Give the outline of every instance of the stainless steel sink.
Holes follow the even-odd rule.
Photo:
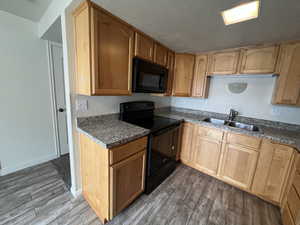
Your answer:
[[[206,118],[202,121],[218,125],[226,125],[232,127],[246,130],[251,131],[258,132],[259,130],[259,128],[258,127],[254,125],[248,124],[232,121],[223,120],[214,118]]]
[[[250,131],[253,131],[258,132],[259,130],[259,128],[258,127],[254,125],[248,124],[237,122],[228,122],[227,126],[228,124],[228,126],[242,129]]]
[[[225,125],[226,123],[226,121],[224,120],[213,118],[207,118],[202,121],[206,122],[219,125]]]

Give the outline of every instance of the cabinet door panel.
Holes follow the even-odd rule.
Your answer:
[[[140,33],[136,32],[135,35],[135,56],[151,61],[153,61],[154,49],[154,40]]]
[[[216,141],[208,139],[204,139],[197,136],[194,141],[195,143],[193,146],[193,153],[192,162],[195,168],[199,169],[201,171],[211,175],[217,175],[217,173],[219,165],[219,161],[221,153],[222,146],[221,142]]]
[[[192,144],[194,132],[194,127],[195,125],[191,123],[184,123],[183,127],[182,138],[181,147],[180,158],[184,163],[188,164],[191,162],[192,156],[191,157],[192,151]]]
[[[220,176],[223,180],[228,182],[236,186],[240,187],[244,189],[249,190],[252,183],[253,177],[256,167],[257,160],[258,154],[256,151],[238,146],[231,145],[226,143],[224,150],[224,156],[222,160],[222,163],[220,172]]]
[[[298,225],[300,221],[300,198],[298,194],[297,194],[295,189],[293,185],[288,195],[288,200],[287,205],[288,205],[291,212],[292,217],[294,220],[296,225]]]
[[[271,143],[270,141],[264,140],[261,149],[261,151],[253,183],[252,190],[255,194],[261,195],[275,202],[280,203],[282,198],[282,193],[286,179],[288,175],[288,171],[290,167],[293,153],[293,149],[287,146],[276,144]]]
[[[270,73],[274,73],[275,71],[275,67],[278,54],[278,47],[276,46],[270,46],[268,47],[263,47],[244,49],[242,51],[242,60],[240,73],[247,74],[257,74]]]
[[[282,215],[282,219],[283,225],[295,225],[295,223],[294,222],[289,208],[287,204],[283,210]]]
[[[168,49],[161,45],[157,43],[155,43],[154,46],[155,46],[154,49],[154,62],[161,65],[166,67],[167,66],[168,50]]]
[[[277,84],[275,90],[273,101],[274,104],[282,104],[295,105],[300,106],[300,62],[299,64],[300,58],[300,42],[295,44],[290,44],[282,45],[280,49],[280,53],[278,65],[278,69],[279,76],[277,80]]]
[[[111,192],[110,196],[111,212],[110,214],[111,218],[116,215],[133,201],[137,196],[143,192],[144,188],[145,167],[146,157],[146,151],[138,153],[123,161],[110,167],[110,177],[111,181],[110,185],[110,192]]]
[[[193,80],[194,68],[195,57],[194,55],[186,54],[176,54],[175,57],[175,73],[174,78],[173,95],[178,96],[185,96],[187,97],[191,95],[192,81]]]
[[[210,66],[210,74],[221,74],[219,75],[226,74],[233,74],[237,73],[237,69],[239,60],[240,51],[238,49],[237,51],[225,52],[223,52],[215,53],[211,55]]]
[[[175,53],[170,51],[168,53],[168,62],[167,66],[168,70],[168,79],[166,95],[170,96],[171,94],[172,96],[173,85],[174,73],[175,57]]]
[[[132,59],[133,53],[133,48],[134,32],[126,25],[120,21],[100,11],[93,9],[92,12],[92,34],[92,44],[93,56],[92,58],[94,67],[92,67],[94,76],[93,77],[93,94],[106,95],[127,95],[131,94]]]
[[[192,96],[195,97],[199,97],[206,98],[208,94],[208,92],[209,78],[205,75],[207,75],[208,59],[208,56],[206,55],[197,55],[195,59],[195,67],[193,83],[192,90]]]

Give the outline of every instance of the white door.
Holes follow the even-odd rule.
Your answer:
[[[64,80],[63,59],[63,53],[62,46],[58,44],[51,43],[49,44],[50,56],[50,63],[52,72],[53,90],[53,96],[56,118],[56,127],[57,133],[58,151],[59,151],[58,155],[63,155],[69,153],[68,139],[67,132],[67,119],[66,115],[65,92]]]

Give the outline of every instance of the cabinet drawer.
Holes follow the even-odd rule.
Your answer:
[[[111,165],[129,157],[130,156],[147,148],[147,137],[144,137],[137,140],[133,141],[121,146],[119,146],[115,148],[110,149],[110,165]]]
[[[292,217],[293,218],[295,222],[300,219],[300,199],[297,193],[296,194],[296,190],[292,185],[292,187],[289,193],[288,198],[288,205],[290,209]]]
[[[202,137],[211,139],[215,140],[222,141],[223,137],[223,131],[217,130],[213,128],[209,128],[203,127],[198,126],[197,133],[198,135]]]
[[[228,143],[241,145],[244,146],[253,148],[258,149],[260,147],[261,139],[249,136],[242,135],[230,133],[228,133],[227,140]]]

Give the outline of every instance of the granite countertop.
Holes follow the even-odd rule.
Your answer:
[[[109,114],[107,115],[97,116],[81,118],[77,118],[77,130],[93,139],[95,142],[99,144],[105,148],[112,148],[122,144],[124,144],[144,136],[148,135],[150,131],[149,130],[118,120],[118,114]]]
[[[227,115],[218,113],[207,112],[205,111],[191,110],[180,108],[167,108],[163,110],[157,110],[155,115],[176,119],[182,119],[185,121],[199,124],[204,126],[218,128],[227,131],[244,134],[261,138],[265,138],[270,139],[276,142],[289,145],[295,147],[300,153],[300,125],[289,124],[285,123],[271,121],[251,118],[245,117],[237,117],[236,121],[255,125],[259,128],[259,132],[249,131],[238,128],[231,127],[224,125],[218,125],[202,121],[206,118],[211,117],[219,119],[227,119]]]

